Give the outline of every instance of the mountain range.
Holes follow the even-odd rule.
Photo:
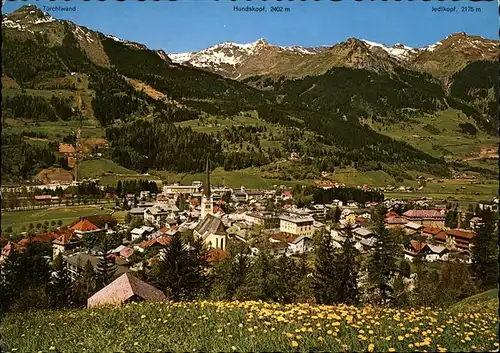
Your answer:
[[[428,128],[436,134],[476,132],[495,135],[497,131],[498,42],[457,32],[430,46],[415,49],[399,44],[392,47],[353,38],[332,46],[311,48],[274,46],[262,39],[250,44],[223,43],[196,53],[170,54],[163,50],[151,50],[142,44],[120,39],[64,20],[55,19],[31,4],[3,16],[2,26],[3,94],[2,115],[17,119],[54,120],[76,119],[97,120],[106,131],[106,138],[110,144],[109,157],[126,167],[139,170],[168,169],[185,172],[202,170],[207,152],[215,164],[231,170],[248,167],[274,166],[283,155],[298,151],[305,174],[311,171],[317,176],[323,171],[353,165],[366,170],[383,169],[392,174],[403,175],[408,168],[440,174],[449,173],[449,168],[466,168],[463,164],[451,166],[440,154],[430,153],[380,130],[398,122],[417,126],[419,117],[434,116],[451,109],[456,116],[450,131]],[[251,126],[234,122],[238,116],[253,116]],[[142,133],[157,137],[156,141],[167,141],[163,145],[135,135]],[[219,127],[218,119],[232,121],[230,130]],[[201,129],[209,120],[214,129]],[[190,152],[184,156],[182,147]]]
[[[331,46],[326,46],[311,48],[305,48],[300,46],[282,47],[270,44],[263,39],[247,44],[240,44],[229,42],[221,43],[201,51],[169,55],[173,62],[205,69],[222,75],[229,78],[243,80],[251,76],[287,76],[293,78],[324,74],[333,67],[345,67],[362,69],[387,70],[397,67],[428,73],[440,78],[449,77],[463,68],[471,61],[496,60],[499,53],[497,41],[490,40],[477,36],[470,36],[462,32],[453,34],[434,44],[420,48],[411,48],[399,43],[391,47],[381,44],[354,38],[349,38],[344,42]]]

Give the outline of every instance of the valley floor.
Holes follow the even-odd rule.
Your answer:
[[[49,351],[72,352],[77,351],[108,352],[203,351],[207,352],[256,351],[399,351],[486,351],[498,348],[497,316],[498,296],[494,293],[478,300],[464,301],[458,311],[433,310],[429,308],[397,309],[344,306],[319,306],[304,304],[283,305],[258,302],[188,302],[130,303],[121,307],[59,311],[42,311],[24,314],[8,314],[5,318],[0,333],[8,352]]]

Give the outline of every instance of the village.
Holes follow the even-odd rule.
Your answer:
[[[129,210],[124,223],[118,223],[111,215],[81,217],[68,227],[59,227],[56,231],[34,234],[14,243],[4,237],[0,263],[13,252],[21,252],[31,242],[51,242],[52,248],[52,262],[60,253],[72,280],[76,280],[84,270],[85,264],[90,263],[96,272],[101,256],[112,258],[116,266],[114,278],[119,278],[87,300],[90,306],[118,300],[124,301],[139,294],[129,290],[129,297],[117,299],[116,294],[123,293],[122,286],[133,281],[143,284],[129,288],[149,287],[155,293],[154,288],[134,277],[134,273],[150,268],[154,259],[162,256],[162,249],[183,232],[188,232],[203,242],[209,250],[207,261],[214,262],[227,257],[227,248],[230,241],[245,244],[249,249],[252,256],[257,256],[265,248],[274,256],[292,256],[313,254],[314,246],[313,236],[317,231],[330,234],[334,247],[341,248],[346,238],[346,230],[352,231],[354,246],[363,254],[369,254],[376,244],[376,236],[371,219],[378,202],[370,201],[362,203],[354,200],[339,201],[335,199],[326,204],[314,204],[299,208],[293,201],[294,196],[289,189],[275,190],[233,189],[211,185],[208,161],[204,181],[186,185],[165,185],[160,193],[154,195],[147,191],[142,191],[136,205],[128,196]],[[401,236],[400,246],[406,260],[412,262],[417,256],[424,261],[441,263],[454,259],[471,264],[471,251],[476,230],[481,224],[481,218],[475,216],[466,220],[462,212],[458,214],[456,227],[446,226],[446,214],[451,211],[441,204],[434,204],[430,198],[412,202],[391,199],[382,201],[388,212],[385,216],[385,228],[398,231]],[[95,240],[100,236],[115,239],[113,248],[104,249]],[[497,211],[497,203],[481,203],[477,207]],[[325,184],[320,187],[326,190],[340,186]],[[109,294],[103,297],[102,291]]]

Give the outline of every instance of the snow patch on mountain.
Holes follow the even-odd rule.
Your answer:
[[[404,60],[408,58],[411,54],[411,53],[416,51],[416,50],[410,47],[403,45],[399,43],[395,44],[393,47],[389,47],[383,44],[378,43],[369,41],[367,40],[361,40],[371,49],[375,47],[383,50],[396,59],[400,60]]]

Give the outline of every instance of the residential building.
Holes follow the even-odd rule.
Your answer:
[[[85,252],[67,252],[63,254],[63,259],[65,263],[68,270],[68,274],[72,280],[76,280],[80,275],[88,261],[90,262],[96,272],[99,262],[99,257],[89,254]],[[115,277],[122,275],[124,273],[129,271],[128,267],[117,264],[116,268]],[[114,256],[113,254],[109,254],[106,256]]]
[[[326,218],[327,210],[326,206],[322,204],[314,204],[306,209],[306,210],[310,215],[316,219],[321,220]]]
[[[194,194],[199,192],[201,186],[199,182],[193,182],[193,184],[188,186],[186,186],[175,184],[171,185],[167,185],[163,187],[163,193],[166,194],[184,194],[189,195]]]
[[[177,205],[165,203],[167,204],[156,204],[155,206],[145,209],[144,214],[144,221],[148,221],[157,226],[161,226],[164,221],[168,218],[176,218],[179,211]]]
[[[61,235],[56,239],[52,241],[53,253],[53,257],[54,259],[61,253],[77,248],[82,242],[81,238],[76,235],[72,230],[64,230],[66,231],[61,231]]]
[[[421,224],[425,226],[444,228],[445,219],[444,215],[440,212],[436,210],[410,210],[403,213],[403,215],[407,220],[412,222]]]
[[[475,233],[471,231],[467,231],[456,229],[452,229],[444,232],[441,232],[434,237],[434,240],[443,243],[448,247],[454,249],[469,250],[472,245],[472,242],[475,236]]]
[[[144,238],[151,234],[154,230],[154,228],[153,227],[143,226],[139,228],[135,228],[131,230],[131,240],[134,241],[135,241],[141,238]]]
[[[284,233],[276,233],[278,234],[271,235],[269,239],[270,243],[274,243],[281,242],[287,244],[288,247],[286,253],[289,254],[295,254],[307,252],[313,250],[313,242],[312,238],[303,235],[299,236],[296,236]]]
[[[314,230],[313,228],[314,220],[312,217],[302,217],[280,216],[280,232],[294,235],[298,236],[302,235],[312,237]]]
[[[132,301],[158,301],[166,299],[164,293],[160,290],[133,276],[129,273],[125,273],[119,277],[102,289],[88,299],[87,306],[91,307],[103,305],[117,305]]]

